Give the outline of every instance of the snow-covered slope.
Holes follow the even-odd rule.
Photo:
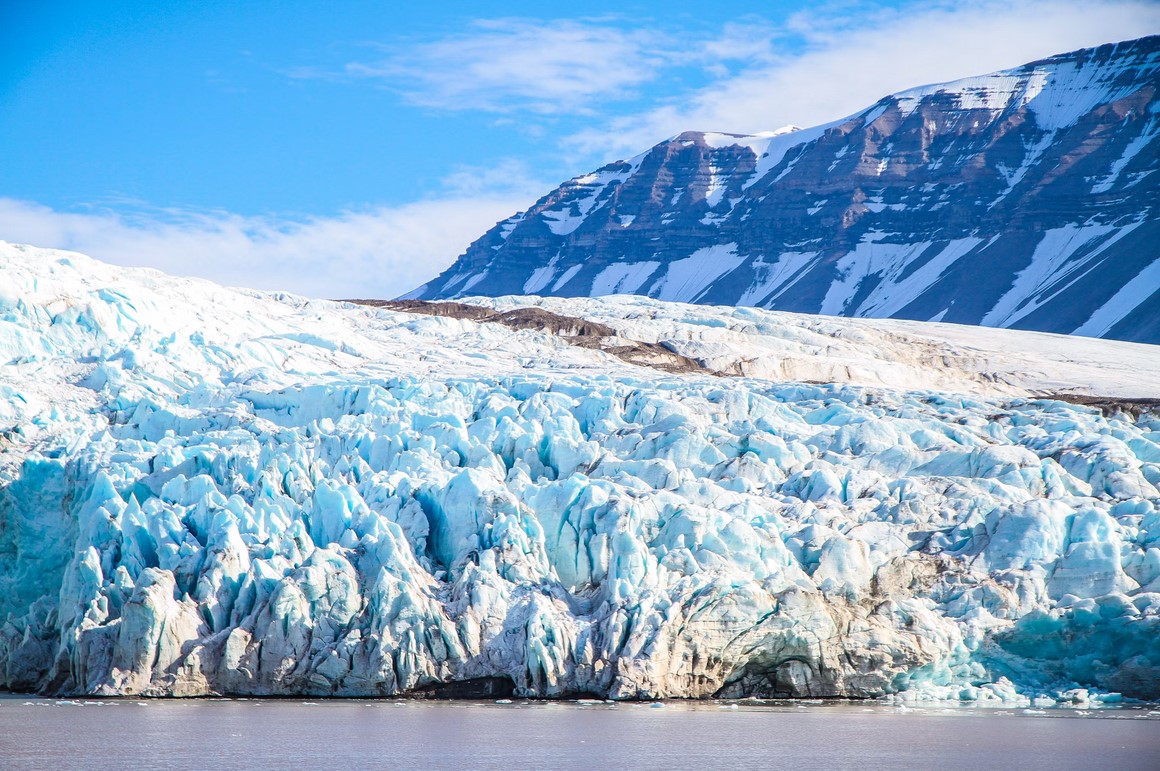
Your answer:
[[[499,310],[537,306],[565,316],[579,317],[607,325],[628,339],[659,344],[702,363],[710,370],[721,374],[795,381],[845,383],[905,390],[939,390],[991,396],[1080,394],[1124,399],[1160,399],[1160,346],[1072,337],[1062,335],[927,322],[841,318],[726,306],[692,306],[636,296],[589,298],[520,297],[468,298],[466,302]]]
[[[1060,358],[1045,336],[1013,334],[989,349],[985,331],[810,319],[619,298],[561,304],[561,309],[623,325],[621,333],[709,350],[719,359],[739,350],[760,368],[775,349],[880,363],[873,378],[918,383],[937,363],[897,357],[915,340],[954,339],[946,391],[660,373],[550,335],[466,321],[234,290],[151,272],[115,269],[74,254],[2,245],[0,255],[0,610],[0,687],[70,693],[379,695],[458,685],[458,693],[597,694],[616,697],[777,695],[981,699],[1160,697],[1160,420],[1011,395],[1039,380],[994,385],[952,372],[978,350],[985,361],[1025,339],[1040,362]],[[1116,357],[1096,343],[1069,352],[1086,370],[1074,389]],[[1146,347],[1127,345],[1149,367]]]
[[[629,160],[568,181],[524,212],[505,220],[475,242],[451,268],[410,295],[421,299],[529,294],[579,297],[631,292],[664,300],[749,306],[832,315],[945,321],[1160,343],[1160,36],[1064,54],[1010,70],[890,95],[850,117],[813,128],[751,136],[687,131]]]

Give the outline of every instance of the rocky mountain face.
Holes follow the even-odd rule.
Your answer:
[[[496,225],[441,275],[407,296],[422,299],[519,294],[586,296],[626,293],[684,302],[737,305],[833,315],[935,320],[1160,343],[1160,123],[1160,35],[1063,54],[1006,71],[889,95],[856,115],[826,125],[754,135],[685,132],[630,160],[617,162],[563,184],[527,210]]]

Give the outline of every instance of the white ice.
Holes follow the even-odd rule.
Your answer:
[[[1156,348],[1017,332],[686,306],[638,298],[566,300],[498,298],[493,308],[531,304],[607,322],[626,336],[704,357],[707,367],[743,360],[753,377],[663,374],[547,334],[227,288],[147,271],[118,269],[69,253],[0,244],[0,618],[0,687],[89,694],[393,694],[471,678],[503,678],[522,695],[594,694],[617,698],[724,695],[864,696],[1004,702],[1155,697],[1160,676],[1160,422],[1030,397],[1037,388],[1158,390]]]

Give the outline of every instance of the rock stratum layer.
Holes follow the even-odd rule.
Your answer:
[[[0,688],[59,694],[378,696],[404,694],[654,697],[829,696],[986,700],[1157,698],[1160,692],[1160,420],[1151,412],[1104,410],[1031,396],[1027,383],[980,380],[998,355],[987,331],[908,323],[798,317],[757,310],[676,305],[639,298],[559,301],[554,310],[676,350],[748,350],[754,362],[811,350],[816,360],[845,356],[843,383],[808,383],[659,371],[547,333],[489,323],[239,291],[150,272],[113,269],[76,254],[0,246],[0,618]],[[1077,373],[1113,372],[1124,354],[1137,355],[1143,380],[1160,383],[1154,347],[1091,341],[1067,352]],[[1021,345],[1038,381],[1066,388],[1044,352],[1071,339],[1005,331],[1005,345]],[[938,362],[903,355],[942,336],[949,357]],[[937,372],[963,388],[914,388]],[[909,388],[856,385],[866,378],[903,378]]]
[[[573,179],[479,238],[449,270],[407,296],[422,299],[509,295],[597,296],[628,292],[671,301],[750,306],[829,315],[945,321],[1160,343],[1160,36],[1064,54],[1007,71],[893,94],[847,119],[817,127],[751,136],[687,131],[638,156]]]

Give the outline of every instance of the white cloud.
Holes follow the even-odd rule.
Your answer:
[[[532,200],[542,194],[548,189],[545,181],[534,176],[524,160],[516,158],[505,158],[490,166],[470,165],[455,166],[452,172],[444,176],[441,182],[448,196],[458,198],[470,198],[480,196],[491,196],[502,194],[508,197],[520,197]]]
[[[751,36],[741,47],[751,52],[752,65],[735,74],[726,74],[708,86],[639,114],[619,116],[563,140],[572,149],[606,159],[640,152],[658,141],[686,130],[711,130],[745,133],[774,129],[787,124],[816,125],[851,114],[892,92],[1006,68],[1068,50],[1128,39],[1160,31],[1160,4],[1136,1],[1023,0],[978,3],[960,0],[850,16],[835,16],[812,12],[798,13],[780,33],[769,33],[768,49]],[[804,52],[794,55],[777,53],[789,33],[806,42]],[[736,28],[723,35],[721,44],[703,46],[703,50],[738,50],[739,44],[727,40],[738,35]]]
[[[469,32],[407,47],[387,46],[385,58],[375,62],[352,62],[345,67],[347,75],[378,79],[416,104],[451,110],[472,109],[499,112],[526,110],[538,113],[584,112],[596,100],[622,98],[634,88],[653,79],[670,54],[662,36],[648,29],[627,30],[608,23],[584,20],[537,21],[520,19],[475,20]]]
[[[533,196],[509,190],[503,193],[451,197],[322,218],[293,221],[264,217],[245,217],[228,213],[158,212],[130,215],[111,212],[63,213],[35,203],[0,197],[0,238],[9,241],[79,251],[115,265],[154,267],[172,274],[201,276],[222,284],[286,291],[322,298],[395,297],[425,282],[452,263],[468,244],[501,219],[527,206]]]

